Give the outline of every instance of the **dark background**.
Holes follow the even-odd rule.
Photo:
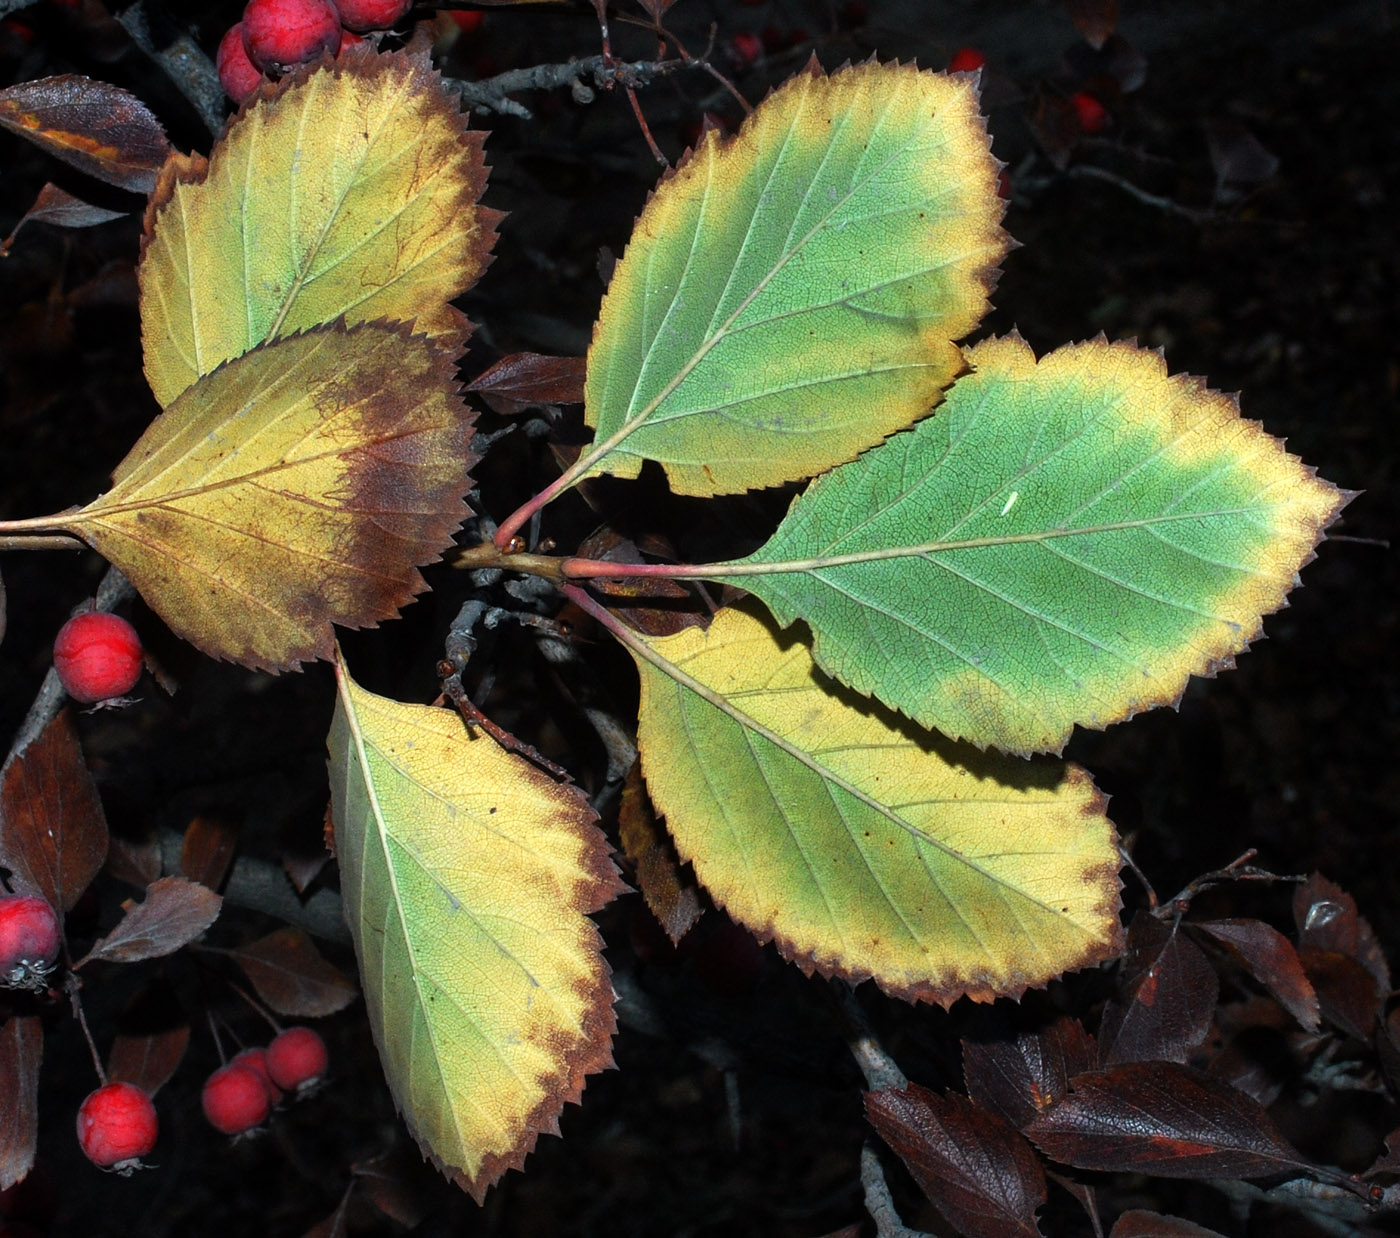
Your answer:
[[[1330,480],[1358,494],[1263,641],[1215,682],[1193,681],[1180,706],[1074,740],[1068,754],[1093,772],[1138,863],[1162,895],[1253,847],[1275,873],[1321,870],[1354,894],[1393,960],[1400,957],[1395,875],[1400,705],[1396,677],[1396,530],[1397,246],[1400,20],[1385,2],[1123,1],[1119,32],[1146,60],[1142,87],[1109,101],[1113,123],[1094,139],[1052,141],[1045,117],[1093,72],[1060,3],[868,0],[863,18],[817,0],[678,0],[669,21],[697,54],[717,22],[716,60],[753,102],[815,50],[827,68],[871,53],[939,68],[964,44],[984,51],[994,150],[1009,163],[1011,253],[987,329],[1018,328],[1039,351],[1100,332],[1164,348],[1171,368],[1205,375]],[[685,957],[658,958],[631,896],[599,916],[620,981],[646,1000],[624,1006],[615,1071],[591,1080],[584,1101],[480,1209],[427,1173],[414,1181],[424,1234],[820,1235],[859,1221],[860,1080],[841,1041],[824,984],[738,948],[712,916]],[[164,1125],[157,1170],[126,1181],[101,1175],[76,1154],[71,1118],[94,1079],[71,1019],[55,1019],[47,1045],[35,1216],[65,1235],[301,1234],[335,1208],[355,1163],[403,1143],[358,1005],[324,1024],[336,1065],[331,1087],[282,1116],[263,1139],[231,1146],[203,1125],[196,1097],[215,1052],[197,1019],[191,1056],[157,1101]],[[31,226],[0,271],[0,513],[28,517],[87,501],[157,410],[142,378],[132,270],[138,225],[133,217],[79,233]],[[314,846],[325,798],[324,738],[332,694],[325,667],[275,679],[216,665],[158,642],[158,623],[136,613],[182,687],[172,699],[152,687],[136,708],[81,721],[114,830],[177,829],[211,803],[242,816],[244,853],[275,859],[281,848]],[[508,212],[493,266],[464,304],[480,330],[464,374],[515,348],[581,354],[602,292],[598,251],[620,252],[657,169],[624,98],[606,94],[585,108],[562,93],[528,97],[534,120],[488,118],[489,203]],[[42,2],[0,31],[0,84],[72,71],[123,84],[154,106],[179,145],[207,150],[210,137],[158,72],[93,5],[76,11]],[[10,626],[0,653],[0,726],[12,733],[47,669],[53,633],[102,573],[92,555],[5,554]],[[369,687],[428,700],[433,664],[462,591],[461,577],[439,572],[436,593],[348,648]],[[596,51],[596,24],[583,4],[491,14],[482,32],[453,51],[447,70],[469,77]],[[957,1080],[956,1036],[968,1013],[903,1007],[862,990],[862,999],[910,1077],[938,1087]],[[1264,1213],[1246,1227],[1208,1187],[1137,1180],[1105,1187],[1105,1216],[1129,1206],[1162,1207],[1231,1234],[1326,1233],[1297,1217]],[[1290,1137],[1328,1132],[1315,1154],[1350,1169],[1365,1166],[1400,1119],[1379,1097],[1358,1095],[1291,1119]],[[140,205],[75,175],[20,139],[0,133],[0,230],[8,231],[46,179],[104,204]],[[705,111],[732,125],[738,111],[709,77],[692,71],[640,94],[656,141],[674,159]],[[1206,132],[1220,124],[1246,129],[1277,161],[1277,172],[1221,196]],[[239,6],[170,3],[152,12],[158,35],[186,29],[211,53]],[[507,465],[482,466],[483,492],[498,519],[544,480],[526,457],[501,453]],[[1288,893],[1253,890],[1220,894],[1218,908],[1284,918]],[[770,54],[743,68],[724,49],[728,37],[772,29]],[[404,1233],[357,1194],[348,1213],[353,1233]],[[1053,1194],[1046,1233],[1089,1232],[1066,1198]],[[899,1174],[891,1175],[909,1223],[938,1227]],[[619,702],[633,694],[629,667],[599,651]],[[618,22],[614,36],[625,55],[651,55],[649,41]],[[660,493],[604,494],[623,520]],[[126,990],[90,998],[98,1035]],[[524,653],[507,682],[527,694],[540,670]],[[581,512],[563,505],[551,532],[578,540]],[[237,912],[218,927],[237,938],[269,925]],[[1059,996],[1091,1003],[1092,983],[1079,980]]]

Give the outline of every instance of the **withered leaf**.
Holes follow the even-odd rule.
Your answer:
[[[62,709],[39,736],[9,767],[0,786],[0,865],[13,871],[16,884],[41,895],[63,911],[71,910],[101,868],[108,850],[108,830],[101,802],[84,758],[71,711]]]
[[[1139,912],[1133,920],[1128,937],[1128,952],[1120,978],[1119,993],[1105,1008],[1099,1031],[1100,1062],[1105,1066],[1124,1062],[1161,1060],[1184,1062],[1190,1049],[1201,1043],[1209,1031],[1220,987],[1215,971],[1199,947],[1175,925],[1166,923],[1147,912]]]
[[[147,887],[145,900],[138,904],[128,904],[122,918],[111,932],[95,943],[88,955],[74,966],[79,967],[94,959],[125,963],[164,956],[173,953],[203,933],[217,917],[222,901],[220,897],[200,884],[178,877],[162,877]]]
[[[324,1017],[348,1006],[359,995],[355,984],[324,958],[308,935],[300,929],[288,926],[228,952],[244,972],[262,999],[276,1012],[285,1016],[305,1018]]]
[[[906,1088],[866,1093],[866,1116],[888,1145],[896,1152],[930,1200],[965,1238],[1040,1238],[1034,1213],[1046,1200],[1046,1182],[1040,1162],[1025,1139],[1006,1121],[957,1093],[939,1095],[912,1083]]]
[[[1069,1095],[1031,1124],[1026,1133],[1049,1158],[1084,1169],[1137,1172],[1172,1178],[1258,1177],[1291,1170],[1312,1171],[1315,1167],[1284,1140],[1266,1111],[1250,1097],[1200,1071],[1177,1063],[1161,1061],[1120,1065],[1074,1078]]]
[[[171,149],[162,127],[140,98],[118,87],[77,75],[64,75],[23,82],[0,91],[0,126],[38,144],[52,154],[84,172],[115,186],[145,194],[154,187],[157,173]]]

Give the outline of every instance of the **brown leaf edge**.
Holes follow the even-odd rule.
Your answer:
[[[126,904],[123,916],[108,934],[96,941],[86,956],[72,966],[75,971],[93,960],[127,963],[169,955],[195,939],[215,921],[222,906],[222,898],[206,887],[182,877],[161,877],[147,888],[143,902]]]

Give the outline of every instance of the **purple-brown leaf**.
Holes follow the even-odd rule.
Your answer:
[[[64,708],[10,766],[0,787],[0,865],[12,870],[16,885],[42,895],[63,911],[71,909],[100,870],[108,851],[108,829],[100,800],[82,753],[71,712]]]
[[[94,959],[125,963],[169,955],[196,938],[217,919],[222,900],[219,896],[198,883],[172,876],[160,878],[147,887],[145,900],[138,904],[126,904],[124,917],[109,934],[95,943],[88,955],[74,967],[79,967]]]
[[[1049,1158],[1084,1169],[1137,1172],[1173,1178],[1258,1177],[1291,1170],[1312,1171],[1314,1167],[1285,1141],[1264,1109],[1250,1097],[1200,1071],[1172,1062],[1143,1062],[1112,1067],[1074,1078],[1070,1095],[1028,1127],[1027,1134]]]
[[[1364,1042],[1373,1037],[1386,993],[1378,985],[1375,975],[1351,954],[1305,946],[1299,950],[1300,961],[1317,995],[1322,1016],[1331,1025]]]
[[[0,257],[7,257],[21,228],[30,223],[41,222],[64,228],[83,228],[107,222],[122,217],[124,213],[97,206],[78,198],[50,182],[42,187],[31,206],[14,226],[9,235],[0,242]]]
[[[118,1034],[113,1041],[107,1070],[109,1080],[130,1082],[152,1096],[174,1075],[184,1057],[190,1038],[190,1026],[184,1025],[163,1031],[137,1035]]]
[[[1094,1039],[1077,1020],[1063,1014],[1040,1029],[1011,1039],[1009,1035],[997,1038],[967,1038],[962,1041],[965,1085],[972,1099],[1018,1128],[1023,1128],[1040,1113],[1057,1103],[1068,1090],[1068,1079],[1094,1068],[1097,1058]]]
[[[1009,1123],[957,1093],[939,1095],[913,1084],[905,1088],[866,1093],[866,1116],[888,1145],[899,1155],[922,1190],[958,1231],[970,1238],[1040,1238],[1034,1214],[1047,1198],[1044,1172],[1030,1145]]]
[[[529,353],[518,353],[504,357],[476,378],[466,389],[482,395],[497,412],[504,414],[517,413],[531,406],[580,403],[583,399],[586,359],[582,357],[560,357]]]
[[[1119,993],[1105,1008],[1099,1031],[1100,1062],[1106,1066],[1127,1062],[1164,1060],[1184,1062],[1190,1050],[1202,1042],[1208,1033],[1218,997],[1219,981],[1207,957],[1176,925],[1165,923],[1145,911],[1135,916],[1128,935],[1128,953],[1120,978]]]
[[[322,956],[308,935],[296,927],[286,927],[228,952],[242,969],[263,1000],[280,1015],[302,1018],[323,1017],[339,1011],[352,1002],[358,994],[356,986]]]
[[[204,814],[192,819],[184,833],[180,862],[181,875],[216,892],[222,883],[235,852],[238,838],[238,828],[235,822],[215,814]]]
[[[1227,948],[1253,977],[1308,1031],[1317,1031],[1320,1019],[1318,997],[1291,942],[1271,926],[1254,919],[1223,919],[1198,923],[1193,926]]]
[[[1086,41],[1094,48],[1101,48],[1115,28],[1119,8],[1118,0],[1065,0],[1069,17]]]
[[[26,1176],[33,1164],[37,1139],[39,1071],[43,1047],[43,1031],[39,1016],[11,1014],[0,1026],[0,1165],[0,1191],[6,1190]]]
[[[1293,908],[1298,934],[1298,947],[1333,951],[1353,957],[1374,976],[1380,989],[1388,991],[1391,987],[1389,971],[1383,952],[1368,922],[1360,916],[1354,898],[1317,872],[1295,890]]]
[[[137,96],[115,86],[76,75],[63,75],[21,83],[0,91],[0,125],[36,143],[50,153],[86,173],[113,185],[144,194],[154,189],[157,173],[172,149],[160,124]]]
[[[1183,1219],[1144,1210],[1133,1210],[1124,1213],[1119,1217],[1110,1234],[1110,1238],[1223,1238],[1217,1232]]]

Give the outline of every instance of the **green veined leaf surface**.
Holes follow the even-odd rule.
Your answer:
[[[805,969],[857,981],[870,977],[894,996],[950,1003],[965,993],[981,1001],[1012,994],[1115,954],[1120,943],[1116,838],[1098,793],[1083,770],[1049,761],[1030,763],[963,750],[866,703],[818,673],[802,643],[780,644],[767,624],[741,610],[722,609],[707,632],[692,627],[670,637],[627,636],[642,679],[639,742],[648,789],[684,857],[713,896],[735,917]]]
[[[967,353],[974,372],[958,380],[934,418],[820,479],[795,501],[775,535],[733,577],[767,601],[785,625],[802,618],[813,628],[816,660],[828,672],[952,737],[1023,753],[1061,749],[1076,723],[1099,728],[1156,705],[1176,702],[1191,674],[1212,675],[1261,634],[1261,617],[1279,608],[1345,497],[1238,412],[1236,401],[1186,376],[1169,377],[1158,353],[1101,340],[1060,348],[1039,361],[1017,336],[982,343]]]
[[[262,669],[283,669],[332,653],[332,623],[358,628],[389,618],[427,587],[417,569],[447,548],[464,514],[472,414],[455,393],[452,355],[402,325],[371,324],[320,328],[261,346],[194,385],[154,421],[114,472],[114,487],[85,508],[53,522],[87,541],[120,568],[173,630],[208,654]]]
[[[674,491],[695,495],[729,493],[812,476],[925,415],[963,363],[953,342],[983,316],[998,262],[1007,248],[996,172],[972,79],[867,63],[827,77],[814,67],[794,77],[760,105],[731,140],[713,132],[657,188],[640,217],[604,301],[588,361],[585,412],[597,436],[583,471],[635,477],[644,459],[661,461]]]
[[[457,715],[445,709],[398,703],[360,689],[338,661],[338,700],[330,734],[332,812],[347,920],[354,938],[371,1025],[394,1100],[425,1154],[479,1201],[508,1168],[520,1168],[541,1132],[558,1133],[557,1116],[566,1102],[578,1102],[586,1074],[611,1066],[612,990],[597,928],[588,917],[622,888],[595,818],[579,790],[557,782],[483,733],[468,733]]]
[[[343,318],[352,324],[380,318],[414,323],[417,332],[433,337],[461,336],[467,323],[448,302],[475,282],[488,262],[498,215],[477,205],[487,180],[480,133],[468,132],[458,108],[427,64],[405,53],[376,54],[368,47],[347,53],[326,66],[285,79],[279,92],[241,111],[205,161],[176,158],[163,175],[148,210],[148,236],[139,269],[146,377],[163,408],[200,377],[260,343]]]

